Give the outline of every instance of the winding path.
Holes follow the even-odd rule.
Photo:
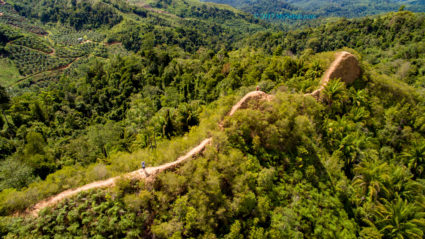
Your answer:
[[[140,169],[123,175],[114,177],[104,180],[91,183],[74,189],[70,189],[42,201],[27,210],[28,213],[34,216],[38,216],[39,211],[45,207],[52,206],[62,200],[78,194],[80,192],[96,188],[110,187],[114,186],[117,180],[123,177],[128,178],[134,178],[143,179],[152,178],[159,173],[169,169],[175,168],[175,167],[199,154],[204,150],[207,145],[211,143],[212,138],[208,138],[203,140],[200,144],[192,149],[187,153],[176,160],[156,167],[149,167],[144,170]],[[319,97],[320,93],[331,79],[335,78],[333,75],[340,67],[343,63],[344,58],[354,56],[347,52],[340,52],[331,66],[325,74],[321,82],[320,88],[312,93],[304,94],[307,95],[311,95],[315,97]],[[245,95],[239,102],[234,105],[228,115],[229,116],[233,115],[237,110],[247,108],[249,102],[253,100],[258,101],[265,100],[270,101],[274,96],[261,91],[252,91]],[[345,82],[349,81],[346,79],[341,79]],[[220,127],[222,128],[222,122],[219,123]],[[337,78],[345,78],[339,76]]]
[[[197,146],[183,156],[180,157],[175,161],[168,163],[155,167],[149,167],[144,170],[140,169],[129,173],[104,180],[91,183],[74,189],[70,189],[56,195],[52,197],[42,201],[36,204],[32,209],[30,213],[34,216],[38,216],[38,212],[45,207],[54,205],[63,199],[68,198],[81,192],[96,188],[110,187],[114,186],[116,181],[122,177],[129,178],[135,178],[142,179],[150,177],[153,177],[159,173],[164,171],[175,167],[203,151],[208,144],[212,141],[212,138],[208,138],[204,140]]]
[[[85,191],[92,189],[98,188],[111,187],[115,185],[116,181],[122,178],[136,178],[141,179],[152,178],[159,173],[169,169],[175,168],[180,164],[197,155],[202,152],[205,148],[212,140],[212,138],[207,138],[198,145],[192,149],[187,153],[176,160],[172,162],[164,164],[159,166],[146,168],[145,170],[141,169],[119,176],[114,177],[104,180],[93,182],[77,188],[67,190],[60,193],[54,196],[39,202],[30,209],[27,213],[28,213],[34,216],[38,216],[39,211],[45,207],[52,206],[64,199],[74,196],[80,192]],[[247,94],[237,103],[233,107],[228,115],[230,116],[234,114],[238,109],[246,108],[248,102],[254,100],[271,99],[273,95],[269,95],[264,92],[260,91],[254,91]]]

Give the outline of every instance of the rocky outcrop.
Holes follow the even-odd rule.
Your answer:
[[[325,73],[322,79],[319,89],[318,89],[311,93],[311,95],[317,98],[320,96],[320,93],[328,83],[330,80],[339,78],[347,84],[351,84],[358,78],[361,76],[361,69],[358,61],[356,57],[352,54],[348,52],[344,51],[338,53],[336,58],[329,68]]]

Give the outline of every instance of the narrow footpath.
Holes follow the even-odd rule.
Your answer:
[[[187,153],[176,160],[156,167],[149,167],[144,169],[140,169],[129,173],[104,180],[95,182],[73,189],[67,190],[38,203],[31,208],[27,210],[27,213],[37,217],[40,210],[46,207],[54,205],[60,201],[75,195],[83,191],[98,188],[111,187],[115,185],[116,181],[123,177],[126,178],[133,178],[142,179],[153,178],[158,174],[166,170],[173,169],[186,161],[193,158],[202,152],[207,145],[211,143],[212,138],[207,138]],[[347,52],[338,52],[336,58],[324,75],[321,82],[319,89],[311,93],[304,94],[318,98],[321,92],[331,79],[340,78],[344,82],[351,83],[360,76],[361,70],[355,56]],[[253,100],[258,101],[265,100],[269,101],[273,99],[273,96],[261,91],[252,91],[247,94],[238,102],[234,105],[228,115],[229,116],[233,115],[237,110],[247,108],[249,102]],[[222,121],[219,124],[222,129]]]

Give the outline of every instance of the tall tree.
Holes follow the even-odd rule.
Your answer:
[[[397,197],[393,202],[389,202],[383,198],[384,203],[378,207],[377,213],[377,219],[375,223],[383,234],[385,235],[385,238],[423,238],[424,234],[425,224],[425,213],[423,207],[414,203],[410,203],[402,199],[397,195]]]
[[[408,163],[408,166],[415,178],[418,177],[423,177],[425,173],[425,142],[423,141],[415,141],[411,147],[402,152],[402,157],[404,157]]]
[[[390,194],[385,185],[385,183],[389,181],[390,177],[390,168],[386,162],[382,162],[378,158],[374,157],[373,158],[364,160],[355,167],[354,171],[356,175],[353,180],[353,185],[361,187],[361,195],[365,195],[368,201],[374,201],[379,198],[379,193],[383,192],[385,196],[386,195]]]
[[[163,128],[163,135],[170,139],[172,135],[173,136],[175,130],[173,125],[172,118],[171,120],[169,109],[167,109],[166,112]]]
[[[8,122],[4,111],[8,109],[10,105],[10,98],[6,90],[3,86],[0,85],[0,108],[2,112],[3,116],[6,121],[7,125],[9,125],[9,122]]]

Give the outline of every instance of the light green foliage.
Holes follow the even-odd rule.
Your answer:
[[[0,67],[2,70],[0,73],[0,84],[6,87],[7,86],[11,85],[17,81],[18,81],[20,77],[18,69],[12,64],[11,63],[9,59],[5,58],[0,58]]]
[[[31,182],[34,181],[34,177],[32,173],[32,168],[25,164],[15,159],[10,158],[6,160],[1,162],[0,163],[0,190],[11,188],[15,188],[19,189],[27,185]]]
[[[213,235],[226,238],[300,238],[307,237],[330,238],[355,238],[359,235],[365,237],[423,236],[423,181],[421,168],[414,166],[415,158],[420,161],[422,136],[418,132],[422,127],[422,119],[415,116],[425,110],[421,105],[410,104],[421,99],[380,81],[369,75],[365,84],[344,86],[337,80],[330,82],[329,93],[319,102],[312,97],[286,92],[278,93],[271,102],[252,103],[248,109],[237,111],[233,116],[224,118],[224,132],[214,132],[213,145],[207,148],[203,156],[188,162],[174,172],[161,173],[150,186],[127,180],[120,181],[116,189],[97,200],[106,201],[92,208],[100,216],[109,215],[108,219],[99,219],[94,227],[86,213],[82,215],[87,231],[76,230],[83,224],[72,223],[73,210],[66,210],[69,220],[66,233],[61,227],[54,227],[53,231],[42,230],[29,222],[4,222],[2,227],[7,228],[8,223],[20,223],[29,227],[38,235],[75,235],[88,232],[102,234],[101,228],[108,226],[116,228],[112,235],[154,235],[158,238],[184,238]],[[404,96],[401,102],[398,97],[380,99],[375,96],[394,88],[390,95]],[[161,148],[174,145],[161,143],[152,155],[167,155]],[[218,114],[215,121],[201,121],[201,126],[214,125],[223,114]],[[61,206],[50,212],[45,211],[44,217],[61,212]],[[25,235],[26,231],[6,230],[13,235]],[[72,204],[85,205],[78,198],[67,202]],[[118,228],[110,222],[117,217],[120,222]],[[143,157],[147,151],[140,151],[132,157]],[[124,160],[131,155],[119,154],[114,156]],[[205,134],[196,135],[197,126],[191,130],[192,137]],[[5,190],[1,197],[17,192]],[[55,217],[59,226],[65,223],[61,218]],[[22,201],[16,201],[15,208],[23,207]],[[334,102],[343,98],[343,102],[336,108]],[[40,147],[33,146],[29,148],[38,152]],[[205,115],[214,108],[206,108]],[[176,146],[178,141],[183,139],[173,138]],[[45,221],[37,221],[43,225],[47,225]],[[144,119],[131,116],[129,119]],[[218,107],[213,104],[208,107]],[[50,175],[47,180],[53,179]]]
[[[173,161],[208,137],[214,138],[201,156],[145,182],[121,178],[112,189],[83,192],[41,212],[40,217],[21,219],[6,217],[0,219],[0,237],[163,238],[371,238],[424,237],[424,155],[425,111],[421,87],[423,75],[423,15],[402,11],[372,18],[336,21],[311,29],[286,32],[254,32],[267,26],[248,15],[226,7],[192,1],[150,1],[150,8],[133,1],[134,5],[118,0],[85,2],[60,0],[54,7],[49,1],[18,0],[0,6],[6,14],[0,19],[0,51],[20,67],[21,74],[36,74],[7,89],[1,88],[0,155],[0,213],[5,216],[24,210],[39,201],[62,191],[138,169],[142,160],[150,167]],[[334,59],[335,52],[323,51],[348,50],[358,57],[364,74],[351,85],[333,79],[324,89],[319,100],[303,94],[316,90],[323,74]],[[275,96],[269,101],[253,101],[230,117],[226,117],[233,104],[257,86]],[[72,63],[67,69],[54,69]],[[37,23],[50,32],[36,28]],[[33,35],[31,31],[46,35]]]

